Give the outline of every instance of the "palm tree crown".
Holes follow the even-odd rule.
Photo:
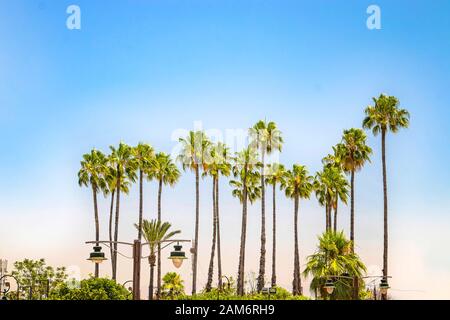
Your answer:
[[[344,130],[344,131],[341,143],[336,146],[335,153],[339,159],[339,161],[342,165],[342,168],[347,172],[354,172],[360,170],[368,160],[370,163],[370,157],[372,150],[366,143],[367,137],[364,131],[361,129],[350,128],[352,129]]]
[[[159,181],[161,181],[166,185],[174,186],[179,180],[181,174],[178,168],[169,155],[163,152],[155,154],[155,157],[151,163],[151,166],[147,170],[147,176],[150,178],[154,178]]]
[[[375,136],[384,131],[389,131],[396,133],[401,128],[407,128],[409,125],[410,113],[405,109],[400,109],[399,107],[400,101],[395,97],[382,94],[377,98],[373,98],[374,106],[368,106],[365,110],[366,117],[363,121],[363,127],[367,129],[371,129]]]
[[[105,174],[107,173],[107,159],[105,155],[100,151],[94,149],[89,153],[83,155],[83,159],[80,163],[81,167],[78,173],[78,182],[80,186],[90,186],[97,192],[100,190],[104,190],[106,186]]]
[[[286,173],[285,179],[282,181],[281,186],[285,191],[286,196],[293,199],[297,197],[302,198],[308,199],[313,189],[313,177],[309,175],[306,166],[294,164],[292,170],[288,170]]]

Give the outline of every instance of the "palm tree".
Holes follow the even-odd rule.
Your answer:
[[[276,190],[277,184],[282,184],[285,178],[286,172],[284,165],[277,163],[272,163],[274,164],[269,164],[268,169],[267,177],[266,179],[266,183],[272,185],[272,205],[273,209],[272,234],[272,269],[271,286],[274,287],[276,286]]]
[[[224,144],[219,142],[216,147],[216,151],[214,154],[214,163],[218,164],[216,179],[215,195],[216,209],[216,221],[217,243],[218,267],[218,287],[222,289],[222,267],[221,244],[220,230],[219,191],[219,181],[221,175],[225,177],[230,176],[231,170],[231,166],[229,152],[229,148]]]
[[[336,233],[337,225],[337,209],[339,200],[347,204],[348,190],[348,182],[341,168],[328,164],[324,165],[323,171],[317,173],[314,183],[314,187],[317,198],[320,204],[326,208],[326,231],[331,231],[333,223],[332,218],[332,210],[334,210],[334,225],[333,229]]]
[[[158,181],[158,215],[157,220],[161,222],[161,203],[162,189],[164,185],[174,186],[178,181],[180,177],[180,172],[177,167],[173,162],[169,155],[161,152],[156,154],[156,155],[147,169],[147,176],[149,179],[153,178]],[[160,298],[161,286],[161,250],[160,245],[158,245],[157,258],[158,256],[157,271],[157,297]]]
[[[152,160],[154,157],[154,151],[152,147],[148,144],[143,143],[139,143],[136,147],[132,148],[132,152],[137,168],[139,172],[139,219],[138,226],[139,224],[138,233],[138,240],[141,241],[142,235],[142,230],[141,225],[142,227],[143,213],[143,180],[145,173],[148,169]]]
[[[81,167],[78,173],[78,182],[80,186],[91,186],[93,198],[94,209],[95,229],[95,233],[96,241],[99,241],[99,219],[97,197],[97,193],[101,190],[105,190],[106,182],[104,176],[106,170],[106,166],[107,160],[104,154],[97,150],[93,149],[90,153],[83,155],[83,159],[80,163]],[[95,277],[97,278],[99,275],[99,266],[96,262],[95,267]],[[95,244],[98,246],[98,243]]]
[[[354,194],[355,186],[355,172],[361,169],[368,160],[370,163],[370,157],[372,150],[366,143],[366,135],[363,130],[353,128],[348,130],[344,130],[342,141],[337,147],[336,152],[342,164],[344,171],[350,174],[351,178],[350,186],[351,208],[350,238],[352,245],[352,250],[354,250],[355,236],[355,230],[354,226],[355,216],[355,204],[354,206],[355,198]]]
[[[115,187],[116,195],[116,205],[114,233],[114,265],[112,278],[115,280],[117,275],[117,252],[118,230],[119,225],[120,203],[121,187],[124,181],[129,181],[134,182],[136,179],[136,162],[132,154],[132,148],[121,141],[118,148],[110,146],[111,152],[109,159],[111,167],[112,165],[115,169],[116,177]]]
[[[112,166],[110,159],[108,156],[108,166],[106,170],[105,179],[107,184],[104,192],[105,196],[110,194],[110,199],[109,222],[109,226],[108,230],[109,240],[111,243],[113,240],[113,229],[114,207],[114,202],[116,189],[117,179],[117,175],[115,166]],[[116,267],[114,251],[114,247],[110,245],[110,252],[112,272],[112,279],[116,281]],[[121,179],[121,185],[120,189],[122,193],[129,194],[129,189],[130,181],[123,179]]]
[[[249,130],[251,146],[260,151],[261,161],[261,229],[261,237],[260,260],[259,273],[257,283],[257,287],[258,293],[264,287],[265,271],[266,238],[265,225],[265,154],[270,155],[275,150],[281,151],[283,141],[280,130],[278,130],[275,122],[268,122],[260,120]]]
[[[386,160],[386,135],[388,131],[395,133],[400,129],[409,127],[410,113],[405,109],[400,109],[399,107],[400,101],[395,97],[382,94],[377,98],[373,98],[374,106],[368,106],[365,110],[366,117],[363,121],[363,127],[367,129],[371,129],[375,136],[381,133],[382,152],[383,182],[384,208],[384,239],[383,262],[383,276],[388,277],[388,214],[387,191]],[[388,298],[384,294],[383,299]]]
[[[148,242],[150,250],[149,260],[150,268],[149,298],[149,300],[153,300],[154,282],[154,269],[156,262],[156,253],[158,246],[160,243],[171,239],[174,235],[176,235],[182,232],[178,230],[176,231],[169,231],[171,224],[167,222],[162,222],[154,219],[150,221],[147,220],[143,220],[142,228],[142,232],[145,239]],[[136,228],[140,227],[135,223]]]
[[[302,295],[302,290],[300,272],[298,233],[298,222],[299,198],[308,199],[313,189],[313,177],[309,175],[305,166],[294,164],[292,170],[287,171],[285,180],[283,181],[281,186],[285,191],[286,196],[289,198],[294,199],[294,247],[295,245],[294,254],[294,263],[293,286],[293,295]]]
[[[212,288],[213,274],[214,264],[214,260],[216,245],[217,243],[218,263],[218,273],[219,289],[222,284],[221,250],[220,243],[220,233],[219,210],[219,175],[230,176],[231,164],[228,162],[229,150],[224,143],[219,142],[215,145],[211,144],[211,163],[208,164],[205,172],[204,170],[203,176],[210,175],[213,179],[213,191],[212,195],[213,201],[213,231],[210,260],[208,271],[208,280],[205,289],[208,293]]]
[[[351,241],[347,240],[343,232],[334,232],[330,231],[322,234],[319,238],[319,244],[316,253],[308,257],[306,267],[302,274],[306,277],[311,275],[313,278],[310,285],[310,290],[315,293],[319,293],[321,297],[326,297],[326,293],[323,288],[326,280],[331,279],[335,281],[335,289],[330,299],[351,299],[352,295],[352,282],[351,278],[356,278],[359,282],[365,272],[366,268],[358,256],[351,249],[352,246]]]
[[[242,221],[241,230],[240,249],[237,284],[237,295],[244,295],[244,285],[245,255],[246,240],[247,218],[247,205],[249,200],[251,204],[261,196],[260,175],[257,170],[262,166],[257,159],[258,155],[253,148],[248,147],[237,154],[233,161],[233,165],[232,169],[235,180],[230,181],[230,185],[234,188],[232,194],[239,199],[242,205]]]
[[[337,232],[337,224],[338,208],[339,200],[340,200],[347,205],[348,191],[348,183],[345,179],[345,183],[336,186],[339,187],[335,191],[335,198],[332,206],[334,210],[333,229],[334,232]],[[336,168],[341,171],[343,171],[341,160],[338,151],[339,145],[331,147],[333,148],[333,154],[329,154],[321,160],[324,166],[325,167],[332,167]],[[330,217],[331,219],[331,214]]]
[[[187,137],[179,139],[182,148],[180,153],[176,159],[182,164],[183,170],[189,169],[195,173],[196,189],[196,206],[195,229],[193,248],[193,271],[192,294],[196,295],[197,273],[198,249],[199,225],[199,184],[200,170],[204,168],[205,164],[210,162],[208,153],[210,142],[203,131],[190,131]]]

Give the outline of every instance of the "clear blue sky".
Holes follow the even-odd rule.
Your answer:
[[[391,266],[398,297],[450,297],[450,292],[438,287],[440,277],[450,281],[450,258],[443,243],[448,243],[450,176],[449,120],[450,40],[449,1],[438,1],[211,1],[100,1],[0,0],[0,147],[0,219],[7,222],[0,226],[0,256],[12,260],[29,256],[47,258],[53,263],[80,265],[84,274],[92,268],[82,260],[89,251],[81,242],[93,236],[92,207],[89,191],[77,187],[76,176],[81,155],[94,147],[107,151],[107,146],[123,140],[130,144],[147,140],[159,150],[170,152],[174,145],[170,135],[177,129],[191,129],[194,121],[201,120],[205,129],[245,129],[262,117],[276,121],[287,140],[281,160],[289,165],[295,162],[306,164],[312,173],[320,168],[320,160],[340,138],[343,128],[360,127],[364,108],[381,92],[397,96],[411,114],[411,128],[388,138],[388,156],[392,251]],[[369,141],[374,150],[372,162],[357,176],[357,235],[360,253],[368,265],[381,265],[382,208],[379,139],[371,136]],[[187,173],[174,190],[167,190],[167,216],[191,238],[193,231],[193,178]],[[322,229],[322,210],[313,198],[303,206],[303,258],[314,251],[315,237]],[[205,246],[202,262],[207,260],[210,234],[209,181],[205,180],[201,235]],[[132,239],[137,204],[135,191],[124,201],[123,238]],[[368,30],[366,9],[372,3],[381,7],[382,30]],[[81,7],[81,30],[68,30],[66,9],[71,3]],[[224,195],[224,207],[228,209],[225,224],[238,223],[240,214],[238,201]],[[258,205],[255,204],[249,251],[257,251]],[[155,201],[154,186],[148,184],[148,218],[153,216]],[[281,218],[291,223],[291,203],[281,199]],[[230,225],[230,254],[237,255],[238,233]],[[343,207],[341,217],[342,228],[348,229],[348,208]],[[68,248],[76,253],[62,262],[57,256]],[[226,273],[235,274],[237,263],[227,266]],[[248,266],[257,272],[257,254]],[[290,286],[290,269],[281,281]],[[282,239],[290,250],[292,240],[289,235]],[[185,278],[189,277],[189,268],[185,266]],[[405,269],[413,270],[407,275],[401,273]],[[228,191],[225,182],[221,190]]]

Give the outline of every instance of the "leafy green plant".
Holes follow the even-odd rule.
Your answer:
[[[184,295],[184,282],[179,274],[178,274],[174,272],[168,272],[163,278],[163,283],[161,289],[162,289],[161,294],[161,298],[164,299],[168,299],[173,300],[177,298],[179,296]]]
[[[45,298],[45,296],[66,280],[68,276],[64,267],[57,267],[56,269],[51,266],[46,265],[45,259],[33,260],[29,259],[25,259],[22,261],[16,261],[14,264],[14,269],[11,273],[18,281],[20,285],[20,292],[19,290],[20,299],[33,299],[33,300]],[[17,292],[12,292],[8,296],[9,299],[17,299]]]
[[[126,300],[131,299],[131,293],[119,284],[117,284],[114,280],[103,278],[89,278],[81,281],[79,287],[72,288],[69,283],[63,283],[55,290],[51,292],[49,299],[52,300]]]

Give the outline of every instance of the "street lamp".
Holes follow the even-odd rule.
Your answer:
[[[180,250],[182,249],[182,247],[178,242],[175,246],[174,244],[174,251],[171,252],[169,258],[167,258],[171,260],[176,269],[180,268],[183,262],[183,260],[187,259],[187,258],[184,251]]]
[[[323,288],[324,288],[329,295],[331,295],[333,292],[335,288],[334,282],[330,279],[327,279]]]
[[[145,245],[150,245],[150,243],[145,243],[141,244],[140,240],[136,240],[132,243],[117,241],[97,241],[87,241],[86,244],[96,244],[93,248],[94,252],[90,253],[88,260],[92,261],[93,263],[98,264],[106,260],[105,255],[101,250],[103,248],[98,245],[101,244],[105,244],[111,248],[114,244],[120,244],[130,246],[133,248],[133,256],[129,257],[122,254],[117,250],[113,249],[117,253],[129,259],[133,259],[133,300],[140,300],[140,265],[141,259],[147,258],[149,257],[142,257],[142,247]],[[177,239],[175,240],[164,240],[157,243],[160,244],[166,244],[160,248],[162,250],[174,243],[178,243],[175,246],[175,251],[171,252],[169,259],[172,259],[174,266],[178,268],[181,267],[183,260],[186,259],[185,252],[182,251],[182,246],[178,244],[181,242],[190,242],[190,240]]]
[[[96,264],[100,264],[101,263],[105,260],[107,260],[107,258],[105,258],[105,256],[104,252],[101,251],[102,247],[100,246],[94,246],[93,249],[94,251],[90,253],[90,255],[88,259],[86,260],[89,260]]]
[[[385,278],[381,279],[380,285],[379,286],[380,292],[382,295],[386,295],[388,290],[390,287],[388,283],[387,279],[383,279]]]

